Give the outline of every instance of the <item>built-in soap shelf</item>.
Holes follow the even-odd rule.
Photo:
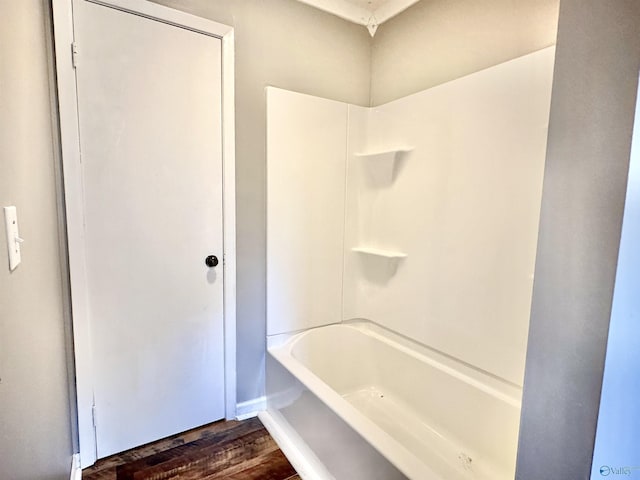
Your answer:
[[[398,260],[407,257],[407,254],[402,252],[386,250],[376,248],[364,247],[353,247],[352,251],[363,254],[387,259],[392,260]]]
[[[372,160],[377,160],[393,162],[400,156],[409,152],[414,149],[411,147],[405,147],[401,148],[397,148],[385,150],[368,152],[362,152],[354,154],[359,157],[363,157]]]
[[[408,153],[414,149],[410,147],[392,149],[379,151],[355,153],[355,156],[366,160],[369,165],[371,177],[379,183],[392,183],[398,162]]]
[[[396,273],[401,260],[407,257],[406,253],[398,251],[387,250],[370,247],[355,247],[351,250],[361,255],[362,261],[362,273],[364,277],[375,283],[384,284],[392,278]]]

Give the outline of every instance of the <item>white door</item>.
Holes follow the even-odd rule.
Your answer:
[[[224,414],[222,226],[221,41],[217,38],[105,6],[77,1],[74,16],[78,56],[76,68],[81,156],[83,167],[86,259],[98,458],[223,418]],[[218,256],[221,265],[208,267],[204,260],[212,254]]]

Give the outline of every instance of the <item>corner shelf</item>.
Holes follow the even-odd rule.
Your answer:
[[[360,254],[362,261],[363,275],[371,281],[380,284],[385,284],[395,275],[402,260],[409,256],[403,252],[386,250],[369,247],[353,247],[352,251]]]
[[[366,158],[372,160],[396,161],[397,157],[401,155],[409,152],[414,149],[411,147],[405,147],[401,148],[398,148],[386,150],[370,152],[355,153],[355,156]]]
[[[384,258],[390,260],[397,260],[408,257],[406,253],[394,251],[384,250],[375,248],[363,247],[354,247],[351,251],[363,254],[368,255]]]
[[[365,159],[373,168],[372,172],[379,183],[391,183],[393,180],[393,176],[397,161],[401,159],[406,154],[413,150],[414,148],[406,147],[380,151],[355,153],[355,156]]]

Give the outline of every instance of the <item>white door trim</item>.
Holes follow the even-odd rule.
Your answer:
[[[96,461],[96,440],[93,425],[92,409],[94,402],[93,368],[86,282],[83,187],[75,71],[72,58],[72,44],[74,40],[73,7],[81,1],[89,1],[222,39],[222,45],[223,209],[224,342],[225,371],[225,415],[228,420],[236,417],[236,253],[235,230],[235,133],[234,88],[234,32],[232,27],[142,0],[53,0],[53,15],[61,142],[69,254],[69,264],[75,358],[80,463],[83,469]]]

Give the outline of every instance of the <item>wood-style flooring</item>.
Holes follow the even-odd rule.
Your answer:
[[[83,470],[82,480],[220,480],[299,480],[300,478],[258,419],[254,418],[240,422],[236,421],[221,421],[121,453],[98,461],[95,465]]]

